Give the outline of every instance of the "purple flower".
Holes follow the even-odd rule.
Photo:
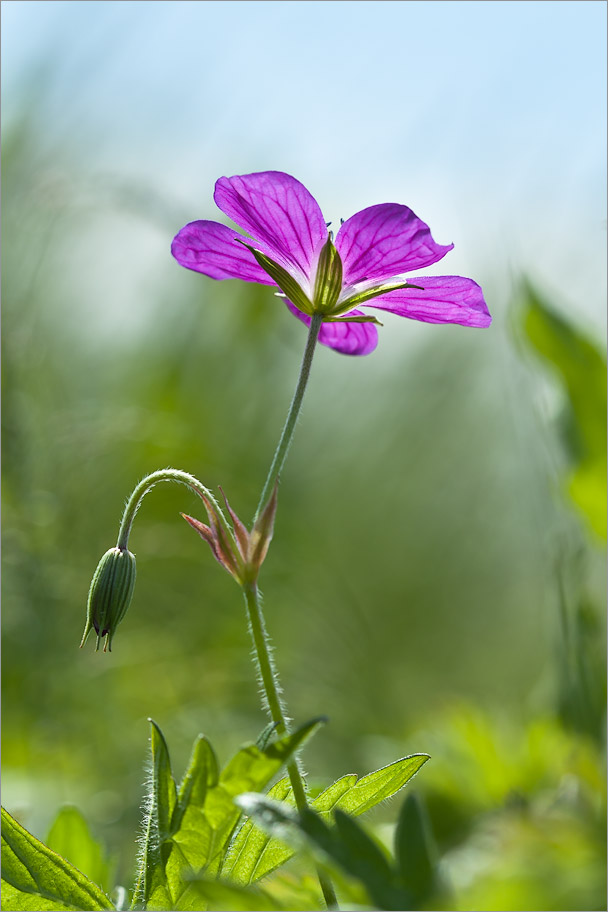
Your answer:
[[[377,344],[376,318],[358,309],[362,305],[428,323],[453,323],[475,327],[489,327],[491,320],[480,286],[470,279],[457,276],[416,276],[411,283],[403,277],[406,273],[432,265],[444,257],[454,245],[442,246],[433,241],[429,228],[406,206],[393,203],[377,204],[357,213],[341,224],[334,240],[317,202],[301,183],[284,172],[272,171],[218,179],[213,196],[218,207],[249,235],[243,235],[220,223],[202,220],[189,223],[173,238],[172,254],[182,266],[216,279],[234,278],[278,287],[290,311],[308,325],[314,312],[324,314],[318,341],[344,354],[363,355],[372,352]]]

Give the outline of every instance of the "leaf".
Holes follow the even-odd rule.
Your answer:
[[[294,849],[307,848],[322,865],[334,865],[349,877],[360,882],[365,888],[376,909],[383,910],[404,910],[412,908],[411,897],[398,881],[396,874],[382,850],[352,817],[340,810],[335,813],[335,826],[331,827],[316,813],[309,809],[299,813],[287,806],[259,795],[247,794],[239,797],[238,802],[244,811],[254,817],[259,826],[280,840],[289,842]]]
[[[269,723],[260,733],[255,743],[258,748],[263,749],[265,748],[275,733],[278,723],[273,721]]]
[[[161,731],[153,721],[149,719],[151,726],[151,757],[150,786],[148,795],[141,855],[132,908],[143,907],[149,909],[172,909],[172,902],[168,889],[165,873],[166,853],[164,844],[171,834],[171,821],[177,801],[176,786],[172,775],[167,745]]]
[[[152,777],[143,849],[133,908],[182,910],[188,908],[191,880],[204,869],[205,878],[210,879],[219,872],[241,811],[232,799],[243,791],[261,791],[323,720],[315,719],[293,733],[268,744],[262,749],[253,744],[247,744],[238,751],[219,774],[215,755],[208,741],[202,735],[195,743],[187,771],[178,791],[172,776],[168,749],[160,730],[152,722]]]
[[[105,894],[91,881],[59,855],[52,851],[28,832],[2,808],[2,908],[6,910],[33,910],[39,912],[46,910],[111,910],[115,908]]]
[[[411,895],[416,907],[420,907],[431,895],[436,887],[437,871],[435,852],[430,825],[425,809],[421,801],[415,793],[410,793],[403,804],[395,833],[395,859],[401,882]]]
[[[174,834],[173,841],[178,846],[186,864],[195,870],[202,867],[208,858],[213,839],[213,830],[205,815],[205,803],[209,789],[217,788],[218,780],[218,763],[212,747],[204,736],[199,736],[193,747],[192,754],[187,771],[180,785],[177,805],[175,810],[172,829]]]
[[[234,839],[221,871],[222,875],[239,884],[251,884],[292,857],[294,853],[292,849],[255,825],[253,817],[245,821]],[[278,781],[267,793],[267,797],[279,801],[285,801],[295,806],[292,789],[287,777]]]
[[[363,813],[392,796],[404,786],[418,771],[429,758],[428,754],[415,754],[396,761],[389,765],[367,775],[360,779],[338,799],[335,806],[351,814],[357,815]],[[317,810],[324,810],[323,799],[329,789],[317,797],[313,805]]]
[[[48,848],[62,856],[100,887],[107,891],[111,889],[110,881],[110,865],[106,858],[102,845],[94,839],[84,817],[76,807],[70,806],[64,806],[58,813],[49,831],[46,842]]]
[[[563,436],[572,464],[572,469],[567,484],[569,495],[595,532],[605,539],[606,530],[606,360],[602,349],[586,337],[570,322],[550,309],[535,290],[528,285],[524,292],[524,308],[521,321],[527,340],[539,355],[552,365],[564,388],[567,398],[562,424]]]
[[[180,910],[201,910],[201,900],[207,908],[212,909],[216,912],[258,912],[281,912],[284,907],[258,888],[245,887],[232,884],[219,880],[204,878],[195,878],[188,887],[180,902]]]
[[[241,813],[233,800],[238,795],[244,792],[261,791],[319,726],[325,720],[315,719],[303,726],[295,732],[269,744],[263,750],[252,744],[243,746],[229,762],[221,773],[217,786],[209,791],[204,805],[206,818],[213,831],[213,841],[206,862],[206,874],[219,872],[233,832]]]
[[[311,808],[319,813],[323,819],[329,820],[334,809],[340,809],[354,815],[361,814],[394,795],[412,778],[429,758],[427,754],[415,754],[396,761],[359,779],[354,773],[340,778],[310,802]],[[222,873],[238,883],[251,883],[265,876],[291,858],[294,853],[293,849],[256,827],[253,820],[249,819],[244,823],[233,844]],[[295,806],[291,789],[287,779],[282,779],[268,794],[269,798],[284,801]]]

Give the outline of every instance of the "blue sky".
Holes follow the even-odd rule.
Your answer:
[[[43,73],[47,93],[38,116],[43,140],[69,143],[83,170],[109,172],[152,185],[190,218],[216,217],[212,199],[213,182],[220,175],[275,168],[297,175],[318,198],[328,219],[339,220],[368,205],[389,200],[408,204],[430,225],[439,243],[455,242],[449,271],[472,274],[491,266],[494,282],[505,285],[522,271],[532,272],[565,307],[576,306],[591,327],[603,331],[605,316],[605,45],[606,3],[584,0],[553,2],[427,0],[423,2],[323,0],[190,2],[9,0],[2,3],[4,121],[9,124],[22,102],[21,91],[34,71]]]

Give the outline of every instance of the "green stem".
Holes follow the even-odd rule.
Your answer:
[[[254,519],[256,519],[269,498],[275,482],[282,470],[290,446],[293,438],[309,376],[315,348],[323,318],[322,314],[313,314],[311,321],[306,348],[303,357],[300,374],[284,427],[265,482]]]
[[[128,548],[128,541],[134,520],[145,495],[156,485],[164,481],[180,483],[188,487],[194,492],[207,498],[214,506],[225,529],[232,538],[234,538],[231,527],[226,520],[221,508],[212,494],[199,480],[185,472],[169,468],[163,470],[159,470],[145,477],[135,488],[128,501],[123,514],[118,535],[117,548],[124,550]]]
[[[274,664],[257,586],[253,583],[245,583],[243,589],[256,656],[259,675],[269,712],[279,734],[288,733],[289,721],[281,698],[277,672]],[[294,434],[310,373],[314,352],[322,322],[322,315],[313,314],[298,381],[283,430],[261,494],[254,522],[269,499],[272,489],[283,468]],[[301,813],[308,805],[302,769],[295,759],[286,765],[297,808]],[[317,868],[320,886],[328,909],[338,909],[337,899],[332,882],[324,872]]]
[[[251,632],[254,643],[259,675],[272,721],[276,724],[276,732],[280,735],[289,732],[289,724],[281,698],[277,672],[273,660],[257,587],[255,584],[245,584],[243,589]],[[286,765],[297,808],[301,812],[307,808],[308,804],[302,772],[297,761],[293,760]],[[337,909],[337,898],[331,881],[325,873],[317,869],[320,884],[328,909]]]

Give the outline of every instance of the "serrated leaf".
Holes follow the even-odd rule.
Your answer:
[[[49,831],[46,841],[46,846],[63,857],[104,890],[110,890],[110,866],[101,844],[94,839],[85,819],[79,810],[73,806],[64,806],[59,811]]]
[[[396,761],[359,779],[338,801],[336,806],[342,810],[355,815],[361,814],[394,795],[398,791],[412,778],[429,758],[428,754],[415,754]],[[314,804],[314,808],[325,793],[322,793]]]
[[[321,815],[322,819],[329,820],[334,809],[340,809],[356,816],[365,812],[395,794],[412,778],[429,758],[427,754],[417,754],[400,759],[389,765],[358,779],[355,774],[347,775],[336,781],[310,802],[310,807]],[[290,859],[294,853],[293,849],[258,829],[251,819],[244,823],[235,840],[222,873],[238,883],[252,883],[267,875]],[[267,796],[296,806],[287,779],[280,781]]]
[[[213,838],[212,828],[205,815],[205,803],[209,789],[217,787],[219,774],[217,759],[211,745],[204,736],[199,736],[193,747],[190,762],[179,789],[178,800],[174,815],[172,830],[174,844],[178,846],[185,864],[194,870],[202,868],[208,857]]]
[[[81,912],[92,910],[111,910],[115,908],[106,895],[92,882],[62,857],[51,850],[21,826],[2,807],[2,909],[7,910],[32,910],[38,912],[45,910],[63,910]]]
[[[243,791],[261,791],[320,724],[322,720],[315,719],[291,734],[268,744],[262,749],[253,744],[244,745],[231,759],[219,775],[215,755],[209,743],[202,736],[195,743],[188,769],[177,793],[172,775],[168,751],[160,730],[153,723],[152,736],[153,776],[143,855],[133,908],[182,910],[189,908],[192,879],[203,872],[207,880],[219,872],[235,827],[241,814],[233,799]]]
[[[239,884],[251,884],[292,857],[294,851],[255,825],[252,817],[245,821],[234,839],[221,870],[222,875]],[[289,779],[287,777],[278,781],[267,793],[267,797],[279,801],[287,801],[295,805]],[[257,871],[261,867],[261,874]]]
[[[219,873],[231,837],[241,812],[232,799],[244,792],[261,791],[319,726],[324,720],[316,719],[306,724],[295,732],[269,744],[262,750],[252,744],[244,747],[231,759],[220,776],[217,788],[210,791],[205,806],[205,813],[214,830],[214,840],[213,851],[207,860],[206,873]]]

